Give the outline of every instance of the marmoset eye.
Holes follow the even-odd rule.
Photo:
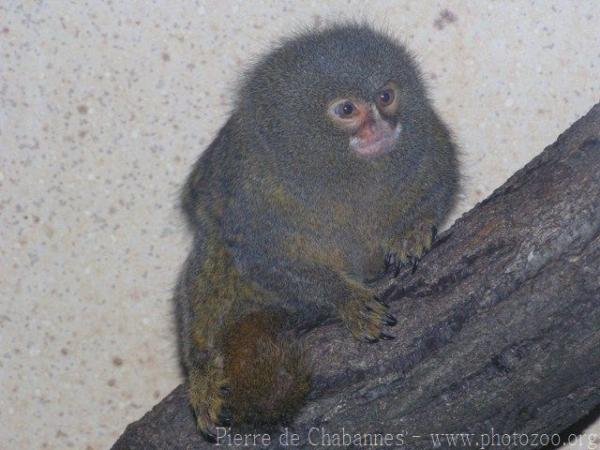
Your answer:
[[[346,118],[350,117],[355,113],[356,109],[356,108],[352,102],[348,101],[340,103],[336,106],[335,111],[335,112],[338,116],[342,118]]]
[[[391,89],[385,89],[379,93],[378,100],[378,101],[382,106],[386,106],[390,105],[393,101],[395,97],[394,91]]]
[[[375,97],[375,102],[377,107],[382,114],[387,115],[391,115],[397,112],[399,104],[399,94],[398,87],[395,83],[390,81],[378,91]]]

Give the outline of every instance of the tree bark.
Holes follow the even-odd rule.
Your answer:
[[[484,201],[463,216],[439,238],[433,248],[421,261],[417,271],[403,270],[385,296],[398,320],[395,340],[373,344],[357,343],[339,323],[326,324],[305,333],[302,338],[314,362],[314,386],[309,403],[290,427],[272,434],[270,448],[296,447],[361,448],[372,446],[384,448],[430,449],[436,447],[435,433],[464,433],[454,446],[439,435],[441,448],[486,448],[487,443],[504,448],[537,448],[600,404],[600,103]],[[140,420],[129,425],[112,449],[211,449],[197,432],[183,386],[178,387]],[[355,435],[363,432],[360,442]]]

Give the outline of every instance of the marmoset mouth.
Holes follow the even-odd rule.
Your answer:
[[[355,136],[350,139],[350,147],[360,156],[371,159],[391,152],[395,148],[401,133],[401,126],[399,123],[395,128],[387,130],[380,130],[380,132],[374,134],[372,138],[364,139]]]

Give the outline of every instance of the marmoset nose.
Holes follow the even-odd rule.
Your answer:
[[[375,141],[381,139],[391,132],[391,127],[381,116],[375,105],[369,105],[370,107],[365,115],[363,122],[356,134],[359,139],[366,141]]]
[[[368,141],[377,139],[377,135],[380,133],[378,129],[377,125],[374,119],[368,116],[363,123],[363,124],[357,133],[357,136],[362,140]]]

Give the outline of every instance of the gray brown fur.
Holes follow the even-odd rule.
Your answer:
[[[416,64],[408,52],[391,38],[364,25],[342,25],[289,38],[265,57],[244,77],[232,115],[194,166],[182,192],[183,211],[194,234],[194,245],[181,274],[175,296],[182,361],[188,373],[190,400],[197,416],[199,429],[211,437],[217,424],[226,422],[260,424],[289,420],[301,406],[310,384],[310,370],[298,347],[283,340],[287,332],[336,316],[342,319],[356,338],[371,341],[389,337],[385,327],[395,322],[365,282],[385,273],[390,263],[413,263],[431,244],[433,228],[441,224],[454,204],[459,178],[455,147],[448,130],[432,108]],[[401,92],[398,114],[388,120],[403,125],[398,144],[391,152],[371,161],[358,157],[349,150],[347,134],[334,127],[324,114],[329,100],[348,95],[370,101],[381,86],[393,79]],[[283,387],[269,386],[270,401],[262,401],[252,392],[232,391],[232,386],[245,386],[258,391],[261,378],[268,384],[280,380]],[[257,356],[264,368],[253,368],[251,382],[234,380],[246,376],[243,359]],[[239,354],[246,342],[252,352]],[[244,336],[234,336],[239,329]]]

